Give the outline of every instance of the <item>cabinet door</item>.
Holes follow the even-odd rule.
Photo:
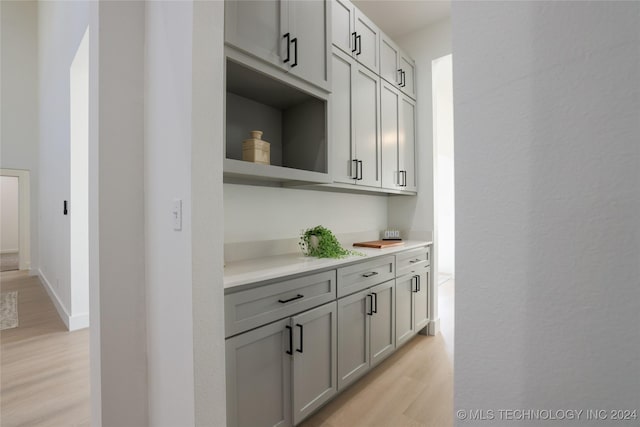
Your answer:
[[[415,288],[415,275],[409,275],[396,279],[396,348],[413,336],[415,332],[414,321],[414,300],[413,295]]]
[[[291,357],[285,353],[289,350],[289,319],[267,325],[226,340],[227,421],[227,425],[235,427],[265,426],[276,426],[283,427],[292,425],[291,420]]]
[[[338,389],[341,390],[361,376],[369,369],[369,361],[370,305],[371,298],[367,290],[359,293],[339,299],[338,303],[338,317],[340,321],[338,332]]]
[[[370,318],[370,354],[371,366],[375,366],[394,351],[395,347],[395,280],[391,280],[371,288],[370,292],[373,298],[373,314]]]
[[[327,28],[329,7],[326,0],[308,0],[304,1],[287,1],[288,15],[288,31],[291,37],[290,60],[286,65],[291,73],[321,87],[328,87],[329,78],[328,71],[328,41]]]
[[[281,52],[284,46],[286,50],[286,45],[282,39],[286,18],[286,8],[282,0],[249,0],[245,1],[227,0],[225,4],[225,42],[269,62],[282,66]]]
[[[400,175],[398,169],[398,142],[399,120],[400,96],[397,90],[389,82],[381,81],[381,106],[380,111],[381,133],[381,170],[382,188],[397,189],[400,182]]]
[[[380,170],[380,156],[379,107],[380,81],[378,76],[362,66],[358,65],[354,74],[352,99],[353,103],[353,117],[355,132],[355,158],[360,162],[360,179],[356,182],[361,185],[380,187],[381,183]]]
[[[380,72],[379,55],[379,44],[380,32],[377,26],[356,8],[355,13],[355,31],[358,38],[356,48],[354,54],[358,61],[377,74]]]
[[[332,20],[331,24],[332,28],[332,44],[351,56],[354,48],[354,20],[355,9],[352,3],[347,0],[334,0],[331,4],[331,8]]]
[[[429,322],[428,300],[430,280],[430,268],[426,267],[419,275],[417,290],[414,294],[415,303],[414,301],[415,313],[414,318],[415,330],[417,332],[424,328]]]
[[[352,117],[353,89],[352,85],[353,79],[354,61],[346,54],[334,48],[332,58],[332,92],[329,99],[329,108],[331,116],[331,128],[333,160],[332,171],[334,181],[355,184],[356,164],[351,160],[355,159],[354,132]]]
[[[416,106],[415,102],[406,96],[402,96],[400,104],[400,117],[399,140],[398,148],[399,152],[399,170],[403,172],[404,176],[403,189],[411,191],[417,191],[416,150]]]
[[[412,98],[416,100],[415,83],[415,66],[414,61],[404,54],[401,54],[399,58],[399,68],[404,72],[403,83],[401,90],[406,94]]]
[[[401,82],[401,78],[399,70],[399,62],[400,52],[397,46],[385,35],[381,33],[380,42],[380,76],[387,81],[397,87],[398,87]]]
[[[306,312],[293,318],[292,323],[294,334],[293,391],[293,420],[294,426],[337,393],[337,302],[332,302]]]

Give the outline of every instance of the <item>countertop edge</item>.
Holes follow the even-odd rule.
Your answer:
[[[364,256],[351,256],[340,259],[323,259],[304,257],[298,253],[247,260],[231,263],[225,267],[225,273],[223,282],[225,294],[238,292],[246,289],[276,281],[329,270],[384,256],[393,255],[406,251],[432,245],[433,241],[405,241],[405,245],[382,249],[375,249],[355,247],[350,249],[366,254]],[[251,264],[255,269],[248,268]]]

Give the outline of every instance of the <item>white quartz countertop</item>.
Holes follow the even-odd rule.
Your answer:
[[[225,290],[253,283],[313,272],[319,270],[326,270],[377,257],[388,255],[429,245],[431,241],[404,241],[404,245],[383,249],[364,248],[358,247],[349,248],[364,254],[364,256],[351,256],[339,259],[327,259],[308,257],[298,253],[260,258],[227,263],[224,269],[224,286]]]

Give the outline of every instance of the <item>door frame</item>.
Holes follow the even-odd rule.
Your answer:
[[[18,177],[19,199],[18,205],[19,213],[19,270],[31,270],[30,222],[31,218],[30,211],[30,171],[18,169],[0,168],[0,176]]]

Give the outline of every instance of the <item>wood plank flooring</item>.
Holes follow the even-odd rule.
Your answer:
[[[301,424],[306,427],[453,427],[453,379],[454,281],[449,280],[439,287],[439,307],[441,322],[441,333],[436,336],[417,336],[352,386],[338,396]]]
[[[25,426],[51,427],[74,426],[88,426],[90,421],[89,354],[89,329],[72,332],[66,330],[46,292],[36,276],[30,276],[24,271],[2,272],[0,278],[2,292],[18,290],[19,327],[0,331],[0,425],[4,427]]]
[[[65,426],[88,426],[90,418],[89,375],[89,329],[68,333],[37,277],[31,277],[23,272],[4,272],[0,277],[2,292],[18,290],[19,327],[0,332],[0,401],[0,423],[1,427],[30,426],[60,427]],[[304,427],[453,427],[453,339],[454,281],[450,280],[440,286],[440,302],[441,332],[436,337],[418,335],[359,381],[303,423]]]

